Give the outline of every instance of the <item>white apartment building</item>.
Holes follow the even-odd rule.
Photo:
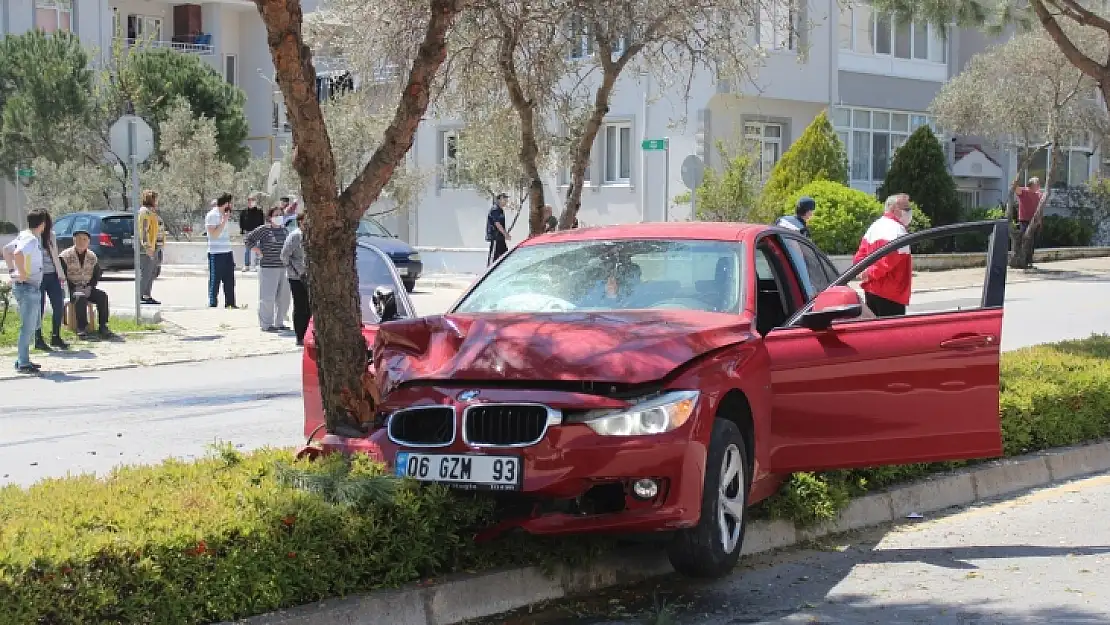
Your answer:
[[[836,0],[798,0],[797,34],[776,29],[780,15],[767,16],[754,36],[769,53],[752,84],[732,85],[704,73],[696,78],[688,102],[678,88],[662,93],[648,76],[626,75],[621,79],[593,151],[579,218],[586,225],[690,219],[690,205],[675,205],[670,199],[686,190],[679,171],[684,158],[696,154],[715,167],[722,166],[715,145],[720,140],[731,144],[742,138],[758,145],[764,176],[817,114],[826,109],[848,150],[852,186],[872,193],[881,182],[895,151],[918,126],[935,124],[926,111],[942,85],[990,41],[977,32],[957,31],[951,38],[929,24],[897,22],[864,6],[843,9]],[[214,0],[197,4],[152,0],[1,0],[3,33],[17,33],[33,28],[74,30],[93,48],[104,49],[113,38],[154,40],[183,54],[198,54],[246,93],[251,148],[260,156],[272,153],[276,159],[288,145],[280,94],[275,95],[265,29],[250,0]],[[429,116],[419,129],[408,164],[428,173],[428,186],[418,206],[383,218],[386,226],[414,245],[448,248],[484,248],[484,219],[491,200],[443,175],[461,129],[456,121]],[[972,206],[994,205],[1017,166],[1017,151],[996,149],[982,141],[942,136],[964,202]],[[1081,184],[1098,169],[1097,145],[1079,145],[1067,150],[1068,183]],[[566,171],[548,171],[545,189],[547,201],[560,213],[566,193]],[[670,152],[640,150],[643,139],[670,138]],[[14,188],[5,184],[3,213],[14,214]],[[526,235],[527,219],[520,219],[513,233],[518,239]],[[315,11],[317,0],[305,0],[305,12]],[[1043,159],[1030,169],[1045,169]]]

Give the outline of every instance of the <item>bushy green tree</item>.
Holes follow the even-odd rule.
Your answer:
[[[249,149],[241,144],[249,135],[249,127],[244,111],[245,96],[242,90],[230,84],[215,70],[196,55],[182,54],[166,49],[144,49],[131,55],[120,69],[119,81],[123,91],[133,99],[137,113],[141,115],[156,129],[167,119],[175,101],[183,97],[188,103],[194,117],[205,117],[215,122],[217,146],[222,159],[238,168],[246,166],[250,157]]]
[[[73,149],[73,132],[86,124],[90,108],[90,94],[92,90],[92,73],[88,66],[88,56],[77,37],[68,32],[59,32],[48,35],[35,29],[24,34],[4,37],[0,44],[0,169],[7,178],[14,178],[14,167],[30,165],[37,157],[58,165],[70,157]]]
[[[726,164],[723,172],[719,173],[712,168],[707,168],[702,182],[696,190],[696,219],[704,221],[738,222],[749,221],[758,204],[759,190],[754,168],[754,157],[746,150],[734,155],[729,155],[723,144],[718,143],[718,150]]]
[[[870,194],[836,182],[820,180],[805,185],[783,201],[781,212],[791,214],[798,199],[806,195],[815,199],[816,208],[808,226],[814,243],[827,254],[852,254],[857,250],[861,238],[871,223],[883,214],[883,205]],[[931,228],[932,224],[927,216],[922,214],[917,206],[911,201],[915,219],[907,230],[912,233]],[[931,250],[926,245],[913,248],[914,253],[927,253]]]
[[[958,222],[961,210],[961,206],[954,181],[948,170],[945,155],[938,138],[928,126],[922,126],[916,130],[900,148],[896,151],[889,170],[877,192],[878,200],[883,201],[889,196],[896,193],[907,193],[935,225],[945,225]]]
[[[758,217],[760,221],[770,221],[781,215],[781,209],[785,198],[793,196],[797,190],[810,183],[820,179],[848,185],[848,164],[845,147],[836,133],[824,110],[815,118],[774,167],[762,191],[761,211]],[[789,212],[793,213],[792,206]]]

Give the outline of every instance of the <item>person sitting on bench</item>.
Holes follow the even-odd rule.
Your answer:
[[[60,254],[59,258],[67,279],[70,301],[76,315],[77,335],[83,340],[88,338],[88,302],[96,304],[99,321],[99,336],[104,339],[110,339],[116,336],[108,327],[109,310],[107,293],[95,287],[102,273],[96,254],[89,249],[90,236],[87,231],[78,229],[73,234],[74,245]]]

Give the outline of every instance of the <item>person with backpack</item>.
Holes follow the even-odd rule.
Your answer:
[[[506,229],[506,218],[504,209],[508,202],[508,195],[504,193],[499,193],[496,198],[487,215],[486,232],[486,239],[490,244],[488,259],[488,265],[492,265],[508,251],[506,242],[512,240]]]
[[[807,223],[812,217],[815,211],[815,201],[812,197],[804,196],[797,201],[795,208],[795,215],[785,215],[777,219],[774,225],[777,227],[781,227],[797,231],[808,238],[811,238]]]

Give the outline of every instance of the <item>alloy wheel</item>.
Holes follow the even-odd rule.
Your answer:
[[[725,451],[721,466],[721,476],[719,484],[718,507],[718,521],[721,544],[725,553],[731,553],[738,547],[745,510],[745,480],[743,462],[743,457],[737,445],[731,443]]]

